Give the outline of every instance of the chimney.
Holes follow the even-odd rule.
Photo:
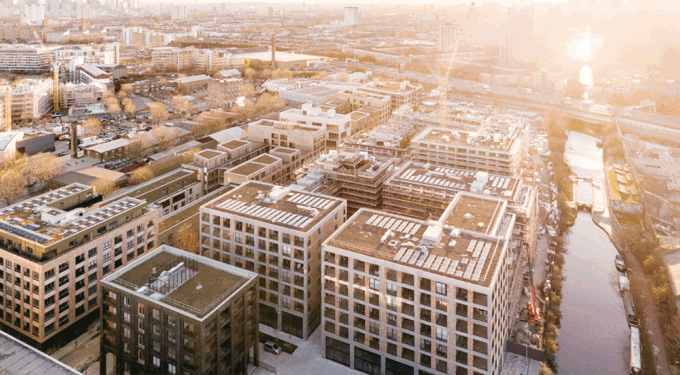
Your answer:
[[[77,129],[77,123],[73,122],[71,125],[70,134],[71,132],[71,157],[75,160],[78,156],[78,150]]]
[[[276,69],[276,62],[275,58],[276,46],[276,38],[274,32],[272,35],[272,45],[271,49],[272,51],[271,60],[271,64],[273,69]]]

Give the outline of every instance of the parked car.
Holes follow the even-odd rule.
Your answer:
[[[265,351],[273,353],[277,355],[281,353],[281,349],[279,345],[271,341],[268,341],[264,343],[264,349]]]
[[[623,258],[621,255],[616,255],[615,260],[616,269],[620,272],[624,272],[626,268],[625,265]]]

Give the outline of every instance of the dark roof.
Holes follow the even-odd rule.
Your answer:
[[[67,375],[80,375],[80,373],[74,369],[36,349],[3,332],[0,332],[0,374],[26,374]]]

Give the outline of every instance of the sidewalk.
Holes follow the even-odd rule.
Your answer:
[[[56,359],[61,360],[72,352],[78,345],[86,342],[99,333],[99,323],[93,329],[89,331],[78,337],[63,347],[51,354],[52,357]]]

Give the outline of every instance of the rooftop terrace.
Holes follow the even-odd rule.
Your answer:
[[[256,274],[207,258],[163,245],[132,264],[124,268],[108,278],[105,283],[118,286],[123,289],[141,294],[150,300],[155,300],[159,303],[193,315],[199,318],[203,318],[237,291],[250,280],[255,278]]]
[[[237,216],[251,217],[263,222],[282,226],[301,231],[305,231],[311,228],[343,202],[343,200],[329,196],[319,194],[295,191],[277,186],[253,181],[250,181],[208,203],[203,207],[233,214]]]

